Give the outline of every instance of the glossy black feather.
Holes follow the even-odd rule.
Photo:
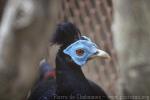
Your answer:
[[[63,53],[63,50],[71,43],[79,39],[80,37],[80,32],[78,28],[74,25],[72,23],[66,22],[68,23],[62,23],[58,25],[54,36],[52,42],[55,44],[60,44],[61,46],[56,56],[56,79],[48,80],[44,80],[38,83],[33,90],[30,96],[29,100],[43,100],[62,99],[66,99],[70,100],[71,98],[74,100],[84,99],[81,97],[87,97],[93,99],[94,96],[97,100],[109,100],[108,96],[107,95],[102,88],[97,85],[93,82],[87,79],[86,78],[83,73],[80,66],[74,63],[72,59],[67,55]],[[59,98],[62,97],[64,98]]]
[[[49,100],[54,99],[54,97],[56,94],[56,84],[55,77],[56,77],[54,73],[55,73],[55,69],[45,60],[47,59],[43,59],[40,63],[39,72],[39,77],[36,82],[34,86],[31,91],[31,94],[28,100]]]
[[[56,30],[54,33],[50,42],[53,44],[65,45],[69,44],[74,41],[74,39],[78,37],[78,35],[81,35],[80,30],[73,24],[69,22],[63,22],[65,23],[61,23],[57,25]]]
[[[68,58],[70,58],[71,59],[68,55],[68,57],[67,59],[63,59],[66,58],[66,55],[62,52],[63,48],[62,46],[59,51],[56,58],[56,77],[57,75],[56,82],[57,86],[58,84],[56,91],[58,95],[73,96],[75,96],[77,100],[78,98],[79,100],[79,96],[100,96],[99,100],[109,100],[108,96],[106,94],[102,88],[101,88],[93,82],[89,80],[87,80],[83,73],[81,69],[81,66],[74,64],[76,63],[71,63],[71,66],[69,62],[68,62]]]
[[[48,63],[49,62],[45,60],[47,59],[43,59],[40,64],[40,68],[39,71],[40,75],[40,79],[44,79],[49,77],[52,78],[57,77],[55,75],[55,71],[54,67],[53,67]]]

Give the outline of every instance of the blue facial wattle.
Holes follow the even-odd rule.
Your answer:
[[[88,37],[84,36],[82,36],[81,39],[75,42],[70,45],[65,49],[64,50],[63,52],[71,57],[73,61],[77,64],[81,66],[85,64],[87,61],[89,57],[90,59],[90,55],[91,56],[95,53],[97,52],[97,48],[96,44],[91,41]],[[75,52],[80,49],[81,49],[85,52],[81,55],[79,55]]]

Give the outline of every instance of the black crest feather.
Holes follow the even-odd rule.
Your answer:
[[[78,35],[81,35],[80,31],[73,23],[69,22],[63,22],[59,24],[58,24],[54,33],[50,42],[53,44],[65,45],[69,44],[74,41],[80,36]]]

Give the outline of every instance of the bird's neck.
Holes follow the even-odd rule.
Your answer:
[[[72,89],[72,91],[74,91],[78,92],[78,91],[82,92],[79,90],[82,90],[83,93],[89,91],[86,88],[89,84],[87,79],[85,77],[81,69],[81,66],[78,65],[74,63],[69,62],[67,58],[65,56],[62,51],[59,51],[56,57],[56,75],[57,89],[59,93],[58,94],[68,95]]]

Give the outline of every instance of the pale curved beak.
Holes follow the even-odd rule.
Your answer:
[[[98,49],[97,48],[97,52],[90,57],[90,59],[97,58],[106,59],[110,59],[111,58],[108,53],[102,50]]]

